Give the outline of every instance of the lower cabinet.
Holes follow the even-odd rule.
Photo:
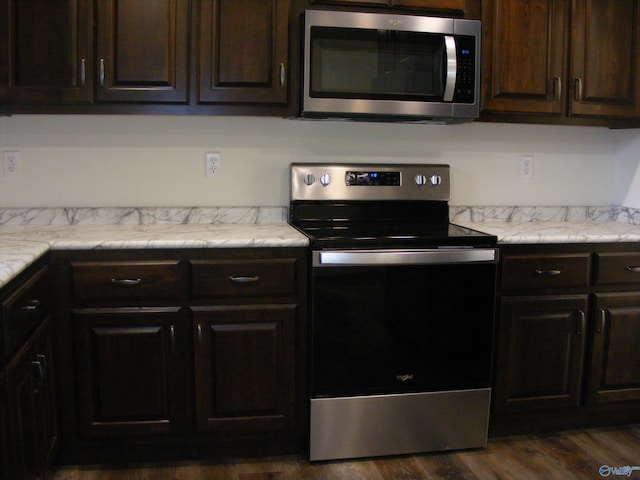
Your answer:
[[[52,459],[57,439],[57,417],[54,382],[52,340],[51,336],[51,317],[48,317],[27,343],[14,357],[7,367],[8,408],[11,413],[9,420],[9,437],[12,453],[11,472],[9,478],[16,479],[40,479],[45,477],[46,470]]]
[[[6,377],[4,369],[0,370],[0,480],[10,480],[10,473],[9,469],[10,465],[10,455],[9,450],[10,444],[8,424],[9,417],[8,412],[7,398]]]
[[[77,362],[76,367],[79,423],[82,435],[90,437],[109,436],[128,436],[175,433],[185,430],[189,423],[188,393],[189,389],[187,364],[185,360],[188,354],[188,330],[185,315],[179,307],[159,308],[103,308],[74,310],[74,332]]]
[[[640,421],[640,275],[640,246],[636,244],[578,244],[574,245],[510,245],[502,248],[501,258],[494,401],[491,434],[525,433]]]
[[[526,297],[504,298],[501,303],[500,316],[498,371],[496,386],[495,412],[537,410],[554,407],[577,406],[580,401],[582,367],[586,341],[586,317],[588,310],[588,295],[570,296]]]
[[[303,451],[306,431],[305,396],[306,341],[305,336],[308,256],[306,248],[132,250],[89,252],[78,251],[54,252],[52,263],[56,282],[60,286],[56,338],[62,368],[58,378],[61,389],[61,415],[65,428],[60,457],[63,463],[97,462],[211,458],[215,456],[295,453]]]
[[[241,305],[243,306],[194,307],[195,337],[194,359],[197,430],[201,432],[249,432],[282,431],[295,426],[296,400],[295,357],[296,305]]]
[[[588,381],[587,403],[600,403],[633,400],[640,401],[640,292],[626,293],[599,293],[595,295],[595,309],[592,327],[592,344],[590,373]]]

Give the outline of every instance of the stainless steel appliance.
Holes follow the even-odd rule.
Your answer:
[[[471,20],[365,12],[309,10],[304,13],[303,85],[300,116],[308,118],[329,118],[378,119],[404,121],[422,121],[427,120],[443,122],[469,121],[479,116],[480,90],[480,22]]]
[[[312,250],[310,353],[310,457],[311,461],[481,447],[486,445],[490,397],[490,378],[497,252],[496,237],[449,223],[448,207],[450,175],[447,165],[365,165],[293,164],[291,168],[290,223],[309,236]]]

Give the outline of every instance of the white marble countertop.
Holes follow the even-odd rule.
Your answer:
[[[308,239],[294,228],[284,223],[275,224],[160,224],[138,225],[48,225],[0,226],[0,288],[49,250],[98,249],[195,248],[295,247],[308,245]]]
[[[457,224],[498,236],[498,244],[563,243],[592,243],[615,242],[640,242],[640,225],[612,221],[600,222],[569,222],[547,221],[523,222],[487,221],[483,222],[461,221],[453,221]]]
[[[309,245],[305,236],[285,223],[227,223],[205,224],[190,223],[186,224],[107,225],[44,225],[0,226],[0,288],[50,249],[56,250],[85,249],[206,248],[288,247]],[[640,242],[640,225],[611,221],[589,222],[537,221],[486,221],[476,222],[452,218],[453,223],[496,235],[500,244],[607,242]]]

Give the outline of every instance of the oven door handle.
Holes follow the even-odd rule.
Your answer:
[[[439,249],[393,250],[352,250],[330,251],[313,251],[313,267],[347,266],[352,265],[358,266],[375,265],[420,265],[443,264],[490,263],[497,263],[498,250],[494,248],[445,248]]]

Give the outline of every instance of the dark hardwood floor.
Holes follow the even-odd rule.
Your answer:
[[[305,458],[293,456],[258,459],[240,459],[211,463],[124,466],[110,469],[94,466],[62,467],[52,472],[51,480],[272,480],[346,480],[475,479],[479,480],[500,479],[548,479],[569,480],[631,478],[640,479],[640,424],[622,427],[581,430],[548,435],[533,435],[491,439],[487,449],[401,457],[329,462],[310,464]],[[624,470],[606,472],[606,467],[628,468]]]

